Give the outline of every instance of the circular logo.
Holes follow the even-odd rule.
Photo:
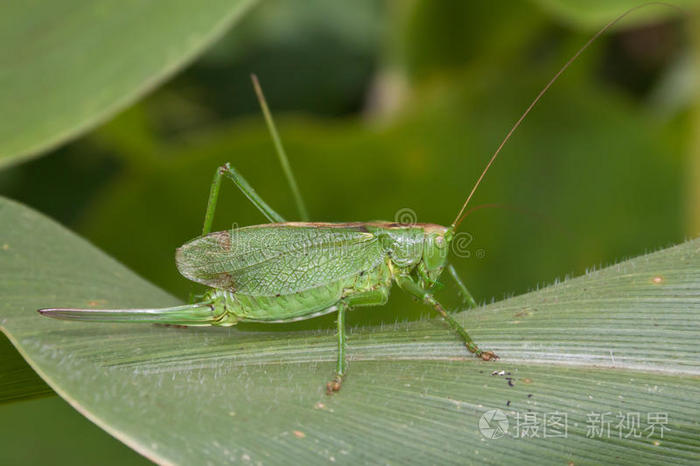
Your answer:
[[[458,232],[454,237],[452,241],[452,247],[454,254],[458,257],[463,258],[467,258],[471,257],[471,252],[468,247],[473,240],[473,236],[467,232]]]
[[[394,219],[395,223],[397,223],[403,226],[412,226],[416,225],[417,221],[417,216],[416,212],[409,208],[403,208],[398,210],[395,214]]]
[[[494,409],[486,412],[480,418],[478,426],[480,431],[483,436],[489,439],[498,439],[505,436],[508,433],[509,423],[507,416],[499,409]]]

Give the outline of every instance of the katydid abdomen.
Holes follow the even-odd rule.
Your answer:
[[[339,306],[358,307],[364,305],[356,298],[369,293],[380,292],[388,298],[391,282],[390,269],[386,263],[381,263],[373,269],[359,274],[316,286],[306,290],[272,296],[254,296],[241,293],[218,291],[227,307],[227,312],[240,316],[241,320],[280,323],[309,319],[332,312],[337,311]],[[381,304],[376,301],[365,305]]]

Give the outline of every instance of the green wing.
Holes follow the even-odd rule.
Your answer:
[[[177,250],[176,257],[177,266],[181,274],[189,279],[212,287],[254,296],[269,296],[286,295],[314,288],[371,270],[384,260],[384,252],[378,239],[361,224],[283,223],[248,227],[212,233],[187,243]]]

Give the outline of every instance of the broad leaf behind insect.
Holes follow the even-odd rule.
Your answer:
[[[208,2],[206,8],[192,2],[180,0],[168,3],[167,9],[159,2],[99,0],[90,1],[57,0],[50,2],[3,2],[0,6],[0,30],[3,34],[0,55],[0,107],[4,109],[0,122],[0,166],[31,156],[60,144],[96,125],[134,101],[185,64],[217,38],[253,4],[256,0],[231,0]]]

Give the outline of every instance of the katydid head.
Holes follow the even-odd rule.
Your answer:
[[[424,234],[423,247],[423,251],[421,259],[422,271],[426,277],[428,282],[435,283],[446,265],[451,243],[454,237],[454,231],[451,227],[449,228],[437,225],[427,225],[423,227]]]
[[[411,269],[418,266],[418,271],[423,283],[426,288],[435,284],[447,263],[450,245],[454,235],[451,229],[437,224],[415,223],[405,225],[398,223],[379,222],[366,224],[370,229],[377,228],[373,233],[379,237],[393,265],[398,268]]]

